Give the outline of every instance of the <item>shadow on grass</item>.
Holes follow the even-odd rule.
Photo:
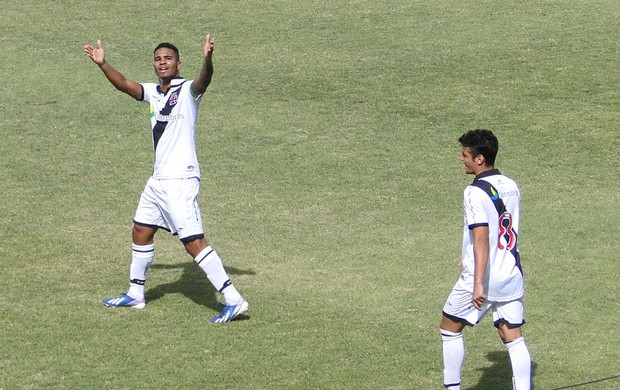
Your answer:
[[[156,264],[151,265],[150,269],[183,269],[181,277],[176,281],[159,285],[147,290],[146,295],[147,302],[152,302],[157,300],[168,294],[180,293],[194,302],[199,305],[207,307],[216,311],[220,311],[222,306],[217,299],[218,292],[213,287],[202,270],[192,261],[173,264]],[[224,267],[229,275],[255,275],[255,272],[250,270],[242,270],[232,267]],[[237,319],[247,319],[247,316],[241,316]]]
[[[507,352],[505,351],[494,351],[487,354],[487,359],[492,363],[491,367],[480,369],[483,373],[477,385],[468,388],[468,390],[488,390],[506,388],[512,388],[512,370]],[[536,372],[536,363],[532,362],[532,380]]]

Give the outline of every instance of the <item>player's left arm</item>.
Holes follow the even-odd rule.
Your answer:
[[[212,79],[214,68],[213,70],[213,65],[212,58],[214,47],[214,41],[210,34],[207,34],[205,39],[204,52],[204,59],[202,67],[199,75],[193,82],[191,86],[191,91],[193,96],[197,97],[203,94],[206,90]]]
[[[482,305],[487,297],[484,284],[490,250],[489,237],[489,229],[488,225],[482,225],[472,228],[473,238],[474,266],[474,287],[472,299],[472,303],[476,309],[481,310]]]

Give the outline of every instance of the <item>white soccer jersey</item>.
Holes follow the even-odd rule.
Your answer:
[[[464,228],[462,254],[463,264],[463,271],[458,283],[468,291],[473,292],[474,267],[473,238],[472,229],[477,226],[483,226],[488,225],[490,251],[485,278],[485,290],[489,301],[503,302],[521,298],[524,293],[524,285],[517,244],[519,228],[520,193],[516,183],[511,179],[501,174],[496,169],[482,173],[475,180],[484,180],[492,184],[497,190],[507,210],[500,216],[489,195],[482,189],[473,185],[467,186],[464,191]]]
[[[150,104],[150,115],[153,134],[153,142],[155,157],[153,177],[157,179],[200,177],[200,170],[196,154],[195,137],[195,125],[199,106],[202,99],[202,94],[197,98],[193,97],[190,91],[190,87],[193,81],[188,81],[182,78],[172,79],[171,85],[166,94],[161,93],[159,83],[142,83],[144,93],[143,101]]]

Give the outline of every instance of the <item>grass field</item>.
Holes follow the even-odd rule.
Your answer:
[[[535,365],[535,389],[615,389],[620,387],[619,291],[620,75],[620,2],[615,0],[481,1],[318,1],[92,1],[3,0],[0,29],[2,87],[0,91],[0,389],[427,389],[442,389],[441,344],[437,329],[443,303],[458,275],[462,222],[462,190],[470,181],[458,161],[458,136],[470,128],[491,128],[500,138],[499,168],[519,182],[523,194],[521,248],[526,278],[526,337]],[[197,133],[203,174],[201,204],[208,239],[221,255],[234,282],[252,305],[247,317],[220,327],[207,322],[218,310],[218,296],[175,238],[160,232],[156,238],[157,254],[147,282],[148,309],[140,311],[106,309],[100,301],[127,289],[131,221],[139,195],[153,168],[147,106],[117,92],[82,52],[82,45],[102,38],[109,62],[132,80],[153,81],[152,48],[163,40],[180,47],[184,77],[193,78],[198,72],[205,33],[215,34],[215,75],[201,109]],[[463,373],[464,390],[508,389],[511,375],[507,357],[489,319],[465,333],[467,356]]]

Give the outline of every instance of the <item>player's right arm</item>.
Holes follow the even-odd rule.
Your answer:
[[[105,59],[105,52],[102,46],[101,40],[97,40],[97,48],[90,45],[84,45],[83,49],[85,53],[94,63],[98,65],[108,80],[113,84],[115,88],[127,94],[137,100],[143,100],[143,88],[139,83],[126,79],[124,75],[111,66]]]
[[[489,226],[477,226],[472,229],[473,241],[474,263],[474,287],[472,297],[472,303],[477,310],[481,310],[483,304],[487,297],[485,289],[485,278],[487,270],[488,260],[490,251],[489,242]]]

